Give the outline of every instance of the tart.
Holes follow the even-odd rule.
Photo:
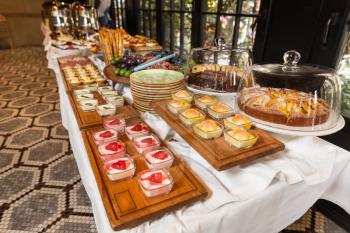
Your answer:
[[[179,111],[190,108],[191,106],[191,105],[188,101],[184,100],[169,100],[167,104],[168,108],[172,113],[177,114]]]
[[[233,146],[241,149],[248,148],[252,146],[257,142],[258,138],[258,136],[243,128],[237,128],[235,129],[230,129],[224,132],[224,138],[226,142]]]
[[[108,118],[104,118],[104,127],[107,129],[111,129],[115,130],[119,132],[123,132],[125,127],[125,121],[124,119],[120,119],[113,117],[106,117]]]
[[[138,152],[138,153],[142,154],[145,150],[154,150],[158,148],[159,148],[160,144],[159,140],[156,136],[152,134],[148,134],[148,135],[136,137],[133,138],[133,142]]]
[[[210,105],[216,104],[218,101],[216,97],[208,96],[204,95],[206,96],[197,96],[193,99],[195,99],[195,105],[202,109],[205,109]]]
[[[167,149],[163,147],[158,148],[160,149],[152,150],[148,150],[144,151],[143,156],[146,164],[148,168],[153,169],[159,169],[163,168],[167,169],[170,168],[174,160],[174,157],[171,152]]]
[[[105,130],[94,133],[93,136],[95,143],[98,145],[104,144],[104,143],[119,139],[118,138],[118,134],[117,131],[110,129],[106,130]]]
[[[212,105],[207,108],[208,114],[212,117],[216,119],[220,119],[225,118],[231,116],[234,112],[232,108],[227,105],[223,104],[215,104],[213,105]]]
[[[173,186],[173,179],[169,172],[164,169],[152,169],[150,170],[146,170],[142,172],[141,172],[137,175],[139,184],[142,190],[147,197],[152,197],[159,196],[163,194],[166,194],[170,192]]]
[[[195,123],[198,123],[205,119],[205,114],[199,110],[192,108],[188,108],[190,109],[186,109],[179,112],[179,117],[182,122],[187,126],[190,126]]]
[[[122,107],[124,104],[124,98],[122,96],[118,96],[119,95],[115,96],[106,96],[105,98],[106,102],[110,104],[115,106],[116,107]]]
[[[130,156],[126,155],[124,156],[126,157],[118,158],[109,161],[104,164],[104,167],[107,173],[107,175],[111,181],[124,180],[133,177],[136,169],[136,167],[133,160]]]
[[[98,103],[97,99],[90,99],[88,100],[84,100],[79,102],[80,106],[83,111],[91,111],[95,110],[97,105],[98,105]]]
[[[126,134],[131,141],[134,137],[136,137],[146,135],[149,133],[149,129],[147,125],[141,122],[140,122],[133,125],[126,127],[125,130]]]
[[[184,90],[181,90],[177,91],[178,92],[172,94],[172,98],[175,100],[185,100],[191,103],[193,98],[193,95],[188,92],[189,91]]]
[[[207,139],[214,139],[220,137],[223,131],[223,126],[222,126],[218,123],[215,121],[210,119],[206,119],[198,123],[193,126],[193,129],[196,134],[202,138]]]
[[[100,116],[104,116],[113,115],[115,114],[116,110],[115,106],[110,104],[105,104],[103,105],[98,105],[96,108],[97,111]]]
[[[230,129],[234,129],[238,127],[242,127],[246,129],[250,129],[252,125],[252,121],[249,119],[244,115],[240,114],[237,114],[235,115],[224,119],[224,123],[225,127]]]
[[[110,155],[120,156],[118,157],[124,156],[125,152],[125,146],[123,142],[117,140],[115,141],[109,142],[98,146],[98,149],[101,156],[102,157]]]

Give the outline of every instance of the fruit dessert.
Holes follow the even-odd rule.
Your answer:
[[[159,148],[160,144],[159,140],[156,136],[152,134],[148,134],[148,135],[136,137],[133,138],[133,142],[138,152],[138,153],[142,154],[145,150],[154,150],[158,148]]]
[[[143,156],[146,164],[148,168],[153,169],[159,169],[163,168],[167,169],[170,168],[174,160],[174,156],[172,154],[167,148],[161,147],[159,149],[153,150],[148,150],[144,151]]]
[[[216,97],[208,96],[204,95],[206,96],[197,96],[194,98],[195,102],[195,105],[200,108],[203,109],[205,109],[210,105],[216,104],[218,101]]]
[[[107,175],[111,181],[123,180],[131,178],[134,174],[136,169],[134,162],[130,156],[126,155],[124,156],[126,157],[118,158],[109,161],[104,164],[104,167],[107,173]]]
[[[97,111],[100,116],[103,116],[114,115],[116,111],[116,107],[113,105],[109,104],[105,104],[103,105],[98,105],[96,108]]]
[[[206,119],[198,123],[193,126],[193,129],[196,134],[202,138],[207,139],[214,139],[220,137],[223,131],[223,126],[222,126],[218,123],[215,121],[210,119]]]
[[[117,157],[121,157],[125,155],[125,151],[126,149],[124,143],[120,141],[116,140],[117,141],[112,141],[98,146],[98,149],[102,159],[105,161],[106,159],[106,157],[117,156]]]
[[[230,129],[224,132],[224,137],[226,142],[233,146],[241,149],[248,148],[252,146],[257,142],[258,138],[258,136],[243,128],[237,128],[235,129]]]
[[[125,121],[124,119],[120,119],[113,117],[105,117],[103,121],[104,127],[107,129],[112,129],[117,131],[118,132],[123,132],[125,128]]]
[[[187,126],[191,126],[192,124],[200,122],[205,119],[205,114],[202,112],[198,110],[193,108],[188,108],[190,109],[186,109],[179,112],[179,117],[182,122]]]
[[[124,98],[122,96],[118,96],[118,95],[116,96],[106,96],[105,99],[107,103],[115,106],[116,107],[122,107],[124,104]]]
[[[213,105],[212,105],[207,108],[208,112],[208,114],[212,117],[216,119],[220,119],[228,117],[232,115],[233,115],[234,112],[232,108],[227,105],[223,104],[215,104]]]
[[[169,100],[167,104],[168,108],[172,113],[177,114],[179,111],[190,108],[191,106],[191,105],[188,101],[184,100]]]
[[[224,119],[224,123],[225,127],[230,129],[234,129],[238,127],[242,127],[246,129],[250,129],[252,125],[252,121],[245,116],[246,115],[239,114],[237,114],[235,115]]]
[[[185,100],[189,102],[192,102],[193,97],[194,96],[187,91],[185,90],[181,90],[177,91],[178,92],[172,94],[172,98],[175,100]]]
[[[149,133],[149,129],[147,125],[141,122],[139,122],[135,124],[127,127],[125,129],[126,134],[131,141],[134,137],[146,135]]]
[[[150,170],[146,170],[142,172],[141,172],[137,175],[139,184],[142,190],[147,197],[154,197],[169,193],[171,190],[173,186],[173,179],[169,172],[164,169],[152,169]]]
[[[106,130],[105,130],[94,133],[93,136],[95,143],[98,145],[104,144],[104,143],[119,139],[118,138],[118,134],[117,131],[110,129]]]
[[[91,99],[87,100],[79,101],[80,106],[83,111],[93,111],[95,110],[97,105],[98,105],[98,103],[97,99]]]

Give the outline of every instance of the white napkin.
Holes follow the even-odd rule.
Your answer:
[[[160,117],[148,112],[145,112],[143,115],[143,119],[145,120],[148,125],[152,127],[152,129],[156,131],[162,140],[163,140],[167,137],[171,130],[170,126],[163,120]]]

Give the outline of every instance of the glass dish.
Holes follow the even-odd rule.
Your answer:
[[[103,105],[98,105],[96,108],[97,111],[100,116],[104,116],[113,115],[116,113],[116,107],[113,105],[109,104],[105,104]]]
[[[197,109],[193,108],[188,108],[190,109],[186,109],[179,112],[179,117],[183,124],[187,125],[185,126],[190,126],[195,123],[198,123],[205,119],[205,114],[201,111]]]
[[[190,108],[191,106],[191,105],[188,101],[184,100],[170,100],[167,102],[167,106],[170,111],[175,114],[177,114],[179,111]]]
[[[139,122],[130,126],[127,126],[125,129],[126,134],[131,141],[134,137],[135,137],[147,135],[149,133],[149,129],[147,125],[141,122]]]
[[[105,143],[108,142],[113,141],[118,139],[118,132],[112,129],[107,129],[109,130],[104,130],[96,132],[93,135],[94,140],[96,144],[96,145],[100,145]]]
[[[124,132],[125,126],[125,121],[124,119],[120,119],[115,117],[105,117],[103,120],[104,127],[107,129],[112,129],[117,131],[118,132]]]
[[[208,119],[201,121],[202,122],[193,125],[193,129],[195,133],[199,136],[204,139],[215,139],[221,136],[224,128],[222,125],[215,121],[210,119]]]
[[[93,111],[95,110],[97,105],[98,105],[98,103],[97,99],[89,99],[91,100],[87,100],[81,101],[79,102],[80,106],[83,111]]]
[[[115,140],[98,146],[98,150],[101,156],[101,157],[110,155],[114,155],[119,157],[124,156],[126,149],[124,143],[118,140]]]
[[[142,154],[145,150],[154,150],[158,148],[159,148],[160,144],[159,139],[153,134],[149,134],[147,135],[135,137],[133,138],[133,142],[138,152],[138,153]]]
[[[218,101],[216,97],[212,96],[200,95],[196,95],[194,99],[195,105],[200,108],[204,110],[205,109],[209,106],[217,103]]]
[[[249,129],[250,129],[252,125],[252,121],[247,117],[245,115],[239,114],[237,114],[235,115],[224,119],[224,124],[226,128],[233,129],[240,127],[242,127],[248,130]]]
[[[169,172],[167,170],[163,169],[149,169],[151,170],[146,170],[141,172],[137,174],[138,182],[140,186],[141,189],[147,197],[154,197],[169,193],[171,190],[173,186],[173,179]]]
[[[189,102],[190,103],[191,103],[193,99],[193,95],[189,92],[185,90],[180,90],[172,94],[172,99],[175,100],[185,100]]]
[[[216,119],[220,119],[228,117],[234,114],[234,113],[233,109],[229,106],[224,104],[215,104],[213,105],[212,105],[207,108],[208,114],[212,117]]]
[[[104,167],[107,173],[107,175],[111,181],[123,180],[128,179],[134,176],[136,169],[136,168],[135,164],[133,160],[129,155],[125,155],[124,157],[117,158],[106,162],[105,164],[104,162]]]
[[[251,147],[257,142],[258,138],[259,137],[250,131],[245,130],[247,129],[241,128],[237,128],[235,129],[229,129],[225,131],[224,132],[224,138],[226,142],[235,147],[241,149],[245,149]]]
[[[159,169],[163,168],[167,169],[170,168],[174,160],[174,156],[173,155],[168,149],[164,147],[161,147],[155,150],[146,150],[143,152],[143,156],[146,164],[148,168],[153,169]]]

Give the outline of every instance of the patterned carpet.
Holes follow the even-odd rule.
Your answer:
[[[89,199],[82,184],[69,143],[67,131],[61,125],[59,100],[56,81],[54,75],[47,67],[47,63],[43,49],[34,47],[0,51],[0,233],[21,233],[53,232],[66,233],[81,233],[96,232],[96,230]],[[341,233],[346,232],[318,212],[310,209],[303,217],[283,232],[288,233],[294,232],[323,233]]]

